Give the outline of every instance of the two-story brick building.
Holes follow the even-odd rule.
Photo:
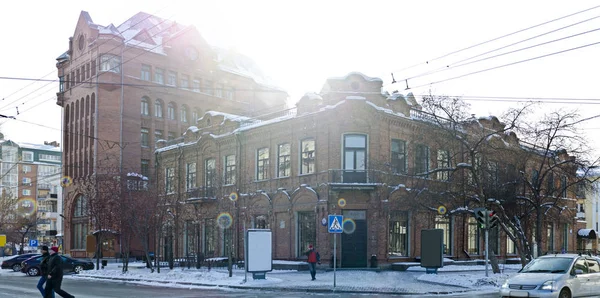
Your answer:
[[[452,200],[443,197],[443,192],[462,186],[452,183],[448,172],[431,170],[466,162],[467,156],[459,154],[451,160],[448,152],[460,152],[460,146],[436,141],[442,136],[431,116],[423,111],[412,94],[382,93],[382,80],[351,72],[347,76],[328,79],[320,94],[308,93],[298,101],[296,108],[253,118],[214,111],[207,111],[194,126],[190,126],[178,144],[161,144],[156,151],[158,188],[167,199],[176,217],[174,248],[176,255],[183,256],[200,252],[206,256],[226,256],[230,254],[243,259],[243,230],[249,228],[267,228],[273,231],[273,250],[275,259],[302,259],[308,244],[315,244],[326,261],[332,256],[333,244],[324,222],[329,214],[344,214],[343,232],[338,245],[339,259],[343,267],[365,267],[374,254],[380,263],[418,259],[421,249],[421,229],[444,229],[444,255],[456,258],[482,258],[484,247],[482,231],[472,214],[467,212],[441,213],[435,209],[443,203],[448,210],[461,210],[464,206],[463,199]],[[569,211],[560,215],[540,244],[555,241],[564,247],[574,248],[575,236],[571,237],[574,220]],[[515,256],[515,245],[498,228],[491,232],[491,249],[503,258]],[[497,135],[500,144],[521,150],[518,138],[513,133]],[[515,166],[507,167],[518,157],[508,155],[498,159],[496,167],[515,171]],[[502,126],[495,117],[487,117],[472,122],[479,127]],[[163,235],[161,247],[170,235]],[[514,186],[513,193],[524,188]]]

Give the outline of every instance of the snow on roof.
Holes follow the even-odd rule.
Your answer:
[[[347,96],[346,99],[349,100],[366,100],[366,98],[362,96]]]
[[[366,101],[366,103],[370,105],[376,109],[376,110],[381,111],[385,113],[401,117],[405,118],[409,118],[404,115],[404,114],[396,112],[393,111],[393,110],[381,107],[369,101]]]
[[[238,115],[227,113],[215,111],[208,111],[204,114],[206,115],[207,114],[213,117],[218,116],[223,116],[224,120],[237,121],[235,122],[247,121],[251,119],[250,117]],[[198,120],[204,119],[204,117],[203,117]]]
[[[346,75],[347,76],[339,77],[331,77],[327,79],[330,80],[346,80],[347,78],[351,76],[356,75],[363,77],[365,81],[378,81],[383,82],[383,80],[379,78],[375,77],[371,77],[367,76],[360,72],[351,72]]]
[[[302,98],[306,98],[310,100],[320,100],[324,99],[318,94],[313,92],[306,92]]]
[[[591,235],[595,236],[596,232],[592,229],[580,229],[577,231],[577,235],[581,237],[590,237],[590,235]]]
[[[212,46],[213,49],[217,55],[216,59],[219,64],[219,68],[224,71],[234,74],[252,79],[258,84],[266,87],[282,91],[286,91],[276,85],[272,79],[265,75],[255,62],[250,58],[234,50]]]
[[[62,152],[61,148],[60,147],[56,147],[51,145],[37,144],[22,142],[24,143],[16,143],[20,148],[29,149],[42,150],[56,152]]]

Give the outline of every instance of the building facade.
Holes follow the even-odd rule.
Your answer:
[[[449,142],[440,142],[443,138],[431,115],[423,111],[412,94],[407,95],[382,93],[382,80],[351,72],[346,77],[329,78],[319,94],[306,94],[297,104],[296,108],[257,118],[242,117],[223,112],[209,111],[184,133],[184,138],[177,144],[160,143],[156,153],[158,168],[156,183],[175,216],[175,240],[171,241],[171,235],[161,235],[159,246],[172,245],[176,255],[233,256],[243,258],[243,231],[249,228],[271,229],[273,233],[273,259],[302,260],[309,244],[314,244],[327,262],[333,258],[333,237],[328,233],[327,220],[329,214],[342,214],[344,232],[338,239],[338,259],[342,267],[367,267],[373,256],[380,264],[415,260],[420,257],[422,241],[420,232],[425,229],[442,229],[444,233],[444,256],[458,259],[484,257],[483,231],[471,212],[462,212],[467,204],[464,199],[449,199],[449,194],[464,186],[451,182],[456,178],[446,171],[432,171],[467,164],[468,157],[460,154],[461,147]],[[544,251],[573,250],[575,246],[574,200],[571,191],[557,178],[548,178],[548,186],[561,185],[568,210],[544,221],[542,237],[538,242]],[[499,228],[490,231],[490,250],[502,258],[516,257],[515,245]],[[495,156],[496,179],[503,172],[516,172],[518,160],[514,155]],[[514,133],[498,135],[499,142],[509,148],[522,148]],[[493,127],[503,125],[492,117],[472,121],[473,127]],[[524,188],[518,185],[511,189],[514,195]],[[527,237],[532,239],[533,229],[528,224]]]
[[[56,142],[47,142],[43,144],[17,143],[9,140],[0,143],[0,149],[2,153],[2,187],[4,194],[18,199],[17,211],[25,215],[36,215],[36,221],[32,231],[28,235],[27,239],[37,239],[39,244],[58,245],[62,234],[62,221],[60,215],[62,211],[62,190],[60,182],[62,168],[61,163],[61,150]]]
[[[91,228],[84,224],[87,214],[81,208],[87,199],[77,190],[80,182],[94,175],[113,174],[124,172],[136,172],[151,177],[155,164],[154,152],[156,140],[175,140],[207,110],[217,110],[244,115],[255,115],[282,108],[287,98],[287,93],[271,84],[250,59],[236,52],[213,47],[203,39],[196,28],[141,12],[133,16],[119,26],[94,24],[88,12],[82,11],[68,43],[68,50],[56,59],[60,84],[56,103],[63,108],[62,119],[64,152],[63,157],[63,177],[69,182],[64,189],[66,224],[65,249],[75,256],[85,256],[86,236]]]

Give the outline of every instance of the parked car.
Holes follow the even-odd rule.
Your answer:
[[[75,273],[79,273],[84,270],[90,270],[94,269],[94,265],[92,261],[75,259],[62,255],[64,256],[60,256],[63,262],[63,269],[65,273],[71,272]],[[40,275],[41,270],[40,265],[42,258],[41,254],[38,256],[32,257],[22,262],[21,272],[25,273],[30,276],[36,276]]]
[[[21,262],[35,256],[40,256],[40,254],[38,253],[29,253],[27,254],[17,255],[11,258],[4,260],[1,265],[1,269],[11,269],[16,272],[19,272],[21,269]]]
[[[583,256],[575,254],[554,254],[552,255],[546,255],[533,260],[514,276],[508,279],[502,286],[500,292],[500,297],[554,297],[563,298],[596,296],[600,295],[600,264],[597,258],[588,256]]]

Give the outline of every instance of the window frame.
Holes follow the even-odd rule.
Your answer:
[[[391,172],[394,174],[407,174],[407,144],[406,140],[398,139],[392,139],[390,145],[391,159],[390,157],[391,167]],[[396,144],[399,150],[394,150],[394,144]]]
[[[235,185],[236,173],[235,174],[236,168],[236,164],[235,155],[231,154],[232,155],[228,155],[224,156],[224,184],[227,185]]]
[[[196,162],[186,163],[186,190],[188,191],[197,187],[197,171]]]
[[[150,81],[151,75],[151,66],[147,64],[143,64],[141,65],[140,74],[140,80],[146,81]]]
[[[278,154],[277,173],[277,177],[279,178],[286,177],[290,177],[291,173],[291,144],[289,143],[281,143],[283,144],[278,144]],[[287,154],[285,155],[282,154],[282,149],[283,147],[287,147]]]
[[[107,72],[120,73],[121,71],[121,60],[119,56],[111,54],[101,54],[100,59],[99,72]]]
[[[256,180],[258,181],[267,180],[271,177],[269,176],[270,162],[270,156],[269,147],[265,147],[257,149],[256,154]]]
[[[307,138],[300,141],[300,167],[299,171],[300,171],[299,175],[303,175],[314,174],[316,171],[316,142],[314,138]],[[309,146],[312,142],[312,148],[305,148],[305,144]]]

